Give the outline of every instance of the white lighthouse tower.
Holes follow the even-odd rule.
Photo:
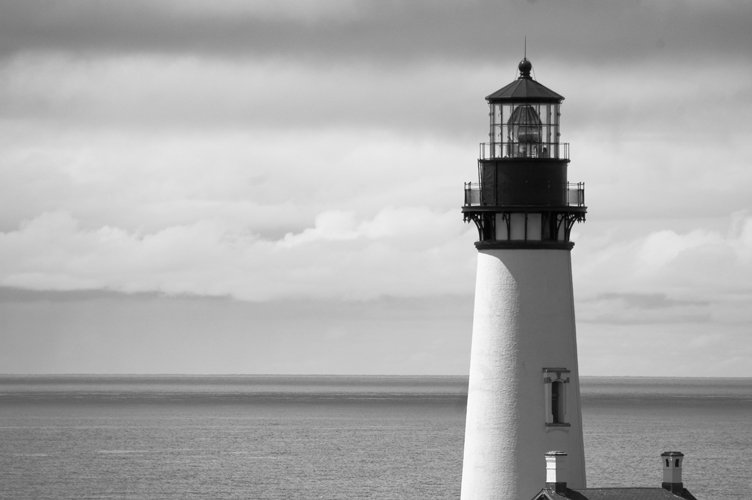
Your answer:
[[[464,220],[476,223],[479,232],[477,271],[461,497],[465,500],[499,499],[514,500],[532,498],[546,480],[544,458],[548,450],[566,451],[568,485],[573,488],[585,488],[585,472],[570,252],[570,231],[574,223],[585,220],[584,185],[567,182],[568,144],[559,142],[560,108],[563,97],[531,78],[532,64],[525,58],[519,63],[520,77],[487,97],[490,108],[490,142],[480,146],[479,182],[465,184]]]

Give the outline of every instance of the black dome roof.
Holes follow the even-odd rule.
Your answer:
[[[509,84],[486,97],[486,100],[490,102],[505,102],[558,103],[564,100],[564,97],[534,80],[530,75],[532,65],[530,61],[525,58],[518,65],[520,72],[519,78]]]

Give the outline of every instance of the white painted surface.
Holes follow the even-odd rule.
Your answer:
[[[542,222],[542,217],[540,213],[528,213],[527,216],[527,241],[540,241],[542,232],[541,227]]]
[[[663,472],[663,483],[682,483],[682,477],[683,455],[662,456]]]
[[[525,239],[525,213],[512,213],[510,216],[510,239],[513,240],[521,241]]]
[[[566,470],[566,461],[567,455],[559,452],[553,452],[545,454],[546,468],[546,483],[567,483]]]
[[[509,239],[508,227],[505,221],[504,222],[503,214],[498,214],[498,212],[495,216],[495,239],[497,240],[504,241]]]
[[[549,450],[560,450],[568,454],[568,485],[573,488],[585,487],[585,472],[570,255],[568,250],[503,249],[479,251],[478,260],[461,498],[465,500],[498,499],[516,500],[530,498],[544,486],[546,478],[545,453]],[[569,369],[570,382],[567,386],[567,420],[571,427],[547,427],[543,368],[557,367]]]

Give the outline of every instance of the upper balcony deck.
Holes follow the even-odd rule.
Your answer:
[[[464,187],[465,198],[464,207],[473,210],[485,206],[495,210],[499,206],[507,206],[509,209],[515,205],[506,205],[502,199],[500,205],[487,205],[482,198],[483,194],[482,188],[478,183],[467,182]],[[585,187],[582,181],[577,183],[567,183],[561,187],[564,201],[564,206],[571,208],[585,208]],[[542,207],[536,207],[537,210]]]

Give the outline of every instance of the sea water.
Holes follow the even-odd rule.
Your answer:
[[[282,377],[278,376],[42,377],[0,377],[0,499],[106,498],[395,499],[457,499],[460,490],[467,378],[456,377]],[[674,449],[685,454],[684,483],[699,499],[747,499],[752,485],[752,379],[583,378],[582,383],[584,429],[588,480],[591,486],[659,486],[662,476],[659,454]]]

